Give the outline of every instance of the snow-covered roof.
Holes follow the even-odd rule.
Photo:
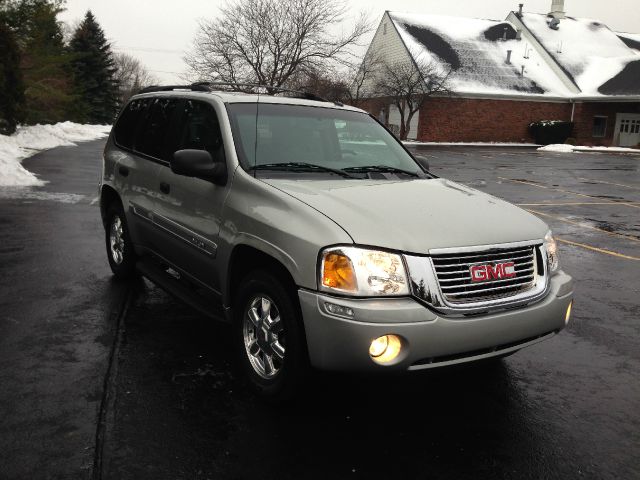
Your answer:
[[[523,40],[516,40],[516,27],[511,22],[424,14],[409,14],[394,12],[388,12],[406,46],[417,61],[434,62],[445,70],[453,69],[450,79],[452,90],[460,94],[515,95],[522,95],[564,97],[570,93],[540,54]],[[507,50],[512,50],[511,64],[507,63]]]
[[[616,32],[616,35],[630,48],[635,49],[640,55],[640,34],[636,34],[624,32]]]
[[[568,17],[561,19],[557,29],[550,28],[548,23],[552,18],[544,14],[524,13],[519,19],[559,66],[566,76],[572,80],[584,96],[605,96],[640,95],[640,60],[635,50],[617,34],[602,23],[592,19]],[[631,33],[627,40],[635,40]]]

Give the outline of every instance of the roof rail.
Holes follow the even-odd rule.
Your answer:
[[[192,84],[192,87],[208,87],[210,91],[214,87],[226,87],[233,91],[248,93],[247,89],[263,89],[277,93],[286,93],[293,94],[292,96],[296,98],[302,98],[308,100],[312,100],[324,102],[328,102],[330,101],[313,93],[279,87],[248,83],[238,83],[216,82],[199,82]]]
[[[157,92],[179,90],[183,90],[200,91],[207,92],[211,90],[204,85],[196,84],[192,84],[190,85],[180,85],[158,86],[151,86],[144,88],[138,92],[139,94]]]
[[[250,93],[248,90],[264,89],[276,93],[288,93],[294,98],[300,98],[310,100],[325,102],[330,102],[330,101],[313,93],[279,87],[267,86],[259,84],[243,83],[208,82],[199,82],[187,85],[150,86],[142,89],[138,94],[178,90],[186,90],[202,92],[210,92],[215,89],[211,87],[227,87],[229,91],[236,92]],[[332,102],[341,105],[342,106],[341,102]]]

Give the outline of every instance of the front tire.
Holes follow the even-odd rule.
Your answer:
[[[234,307],[237,344],[242,368],[252,387],[262,396],[276,402],[288,400],[301,389],[308,371],[308,360],[300,310],[292,288],[288,289],[280,279],[264,271],[254,271],[241,282]]]
[[[120,280],[130,279],[136,276],[135,267],[137,258],[135,252],[132,241],[131,241],[124,211],[119,203],[112,203],[107,210],[105,235],[107,254],[111,269],[115,277]]]

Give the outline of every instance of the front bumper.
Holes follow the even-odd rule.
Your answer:
[[[355,371],[417,370],[465,362],[505,354],[536,343],[552,336],[564,328],[566,310],[573,297],[572,278],[560,270],[550,280],[548,296],[536,303],[521,308],[465,317],[448,317],[437,314],[411,298],[386,299],[356,299],[340,298],[305,290],[298,290],[311,365],[324,370]],[[370,344],[373,339],[386,334],[399,335],[403,340],[403,349],[398,358],[390,365],[381,366],[374,362],[368,354]],[[327,302],[351,308],[355,312],[352,319],[342,318],[329,313],[324,306]]]

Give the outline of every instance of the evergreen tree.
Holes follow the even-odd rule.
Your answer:
[[[62,10],[63,0],[0,0],[0,20],[6,24],[14,34],[21,54],[20,67],[24,81],[25,95],[25,122],[29,124],[42,123],[54,123],[68,119],[71,111],[76,108],[76,103],[69,68],[69,56],[65,49],[61,25],[56,18]]]
[[[70,44],[70,49],[73,55],[72,66],[77,93],[86,110],[86,119],[79,119],[94,123],[111,123],[117,113],[118,86],[115,77],[116,70],[110,45],[106,40],[104,33],[92,13],[88,10],[84,19],[75,32]]]
[[[20,69],[20,53],[13,33],[7,25],[0,18],[0,134],[8,135],[14,133],[16,128],[17,123],[24,120],[24,86],[22,76]]]

